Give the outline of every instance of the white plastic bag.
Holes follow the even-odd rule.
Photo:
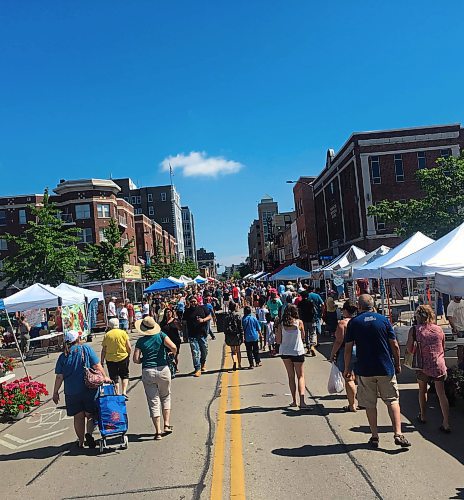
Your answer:
[[[344,383],[344,378],[342,372],[340,371],[335,363],[332,363],[331,369],[328,382],[328,390],[329,394],[341,393],[344,389],[345,384]]]

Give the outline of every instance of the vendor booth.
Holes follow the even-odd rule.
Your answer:
[[[454,296],[459,296],[464,297],[464,266],[463,268],[457,269],[451,271],[441,272],[435,274],[435,287],[437,291],[448,294],[453,297]]]
[[[144,290],[144,293],[155,293],[160,292],[180,289],[185,287],[185,284],[177,280],[173,281],[172,279],[168,278],[162,278],[154,283],[150,286]]]
[[[311,273],[300,268],[295,264],[291,264],[268,278],[273,281],[285,281],[303,279],[310,279]]]
[[[353,245],[325,266],[321,268],[313,270],[311,274],[314,280],[319,280],[330,279],[333,277],[334,271],[348,266],[350,263],[362,258],[366,255],[366,251],[354,245]]]

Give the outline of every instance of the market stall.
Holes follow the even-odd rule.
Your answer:
[[[275,281],[283,281],[303,279],[308,279],[311,277],[311,273],[300,268],[295,264],[291,264],[270,277],[270,280]]]
[[[162,278],[154,283],[150,286],[144,290],[144,293],[153,293],[167,291],[180,289],[185,287],[185,284],[177,280],[173,280],[169,278]]]
[[[441,272],[435,274],[435,287],[437,291],[448,294],[451,296],[459,296],[464,297],[464,266],[463,268],[457,269],[451,271]]]

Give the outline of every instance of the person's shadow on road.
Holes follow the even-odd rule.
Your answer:
[[[358,450],[370,450],[376,452],[382,452],[391,455],[396,455],[408,451],[406,448],[400,448],[396,450],[392,450],[381,448],[373,449],[367,444],[362,443],[358,444],[351,444],[311,445],[307,444],[297,448],[279,448],[272,450],[272,454],[280,456],[295,457],[305,457],[335,455],[347,454],[347,453]]]

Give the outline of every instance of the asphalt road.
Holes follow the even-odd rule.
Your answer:
[[[305,412],[287,408],[290,398],[282,360],[264,355],[262,367],[230,373],[230,358],[225,353],[222,334],[218,334],[217,340],[209,342],[208,372],[197,379],[190,376],[192,368],[188,345],[182,344],[180,359],[182,372],[173,382],[172,434],[159,442],[154,440],[138,366],[131,366],[131,382],[128,405],[129,419],[129,446],[127,450],[116,450],[99,455],[97,450],[77,450],[73,444],[75,438],[71,420],[65,416],[65,410],[49,401],[27,418],[13,424],[0,424],[1,497],[10,499],[147,498],[175,499],[224,498],[268,499],[317,497],[324,499],[356,498],[371,499],[464,498],[463,408],[452,409],[453,434],[439,434],[440,412],[436,399],[431,396],[429,422],[425,425],[415,424],[417,391],[412,374],[405,372],[401,377],[401,396],[404,430],[413,445],[409,450],[400,450],[394,444],[387,414],[381,402],[379,415],[382,434],[378,451],[365,446],[369,436],[365,412],[345,413],[341,409],[346,403],[343,395],[328,396],[326,388],[330,365],[322,354],[306,360],[305,367],[308,402],[313,410]],[[56,353],[30,362],[31,373],[52,388]],[[320,346],[321,352],[328,352],[328,342]],[[92,344],[100,352],[99,339]]]

